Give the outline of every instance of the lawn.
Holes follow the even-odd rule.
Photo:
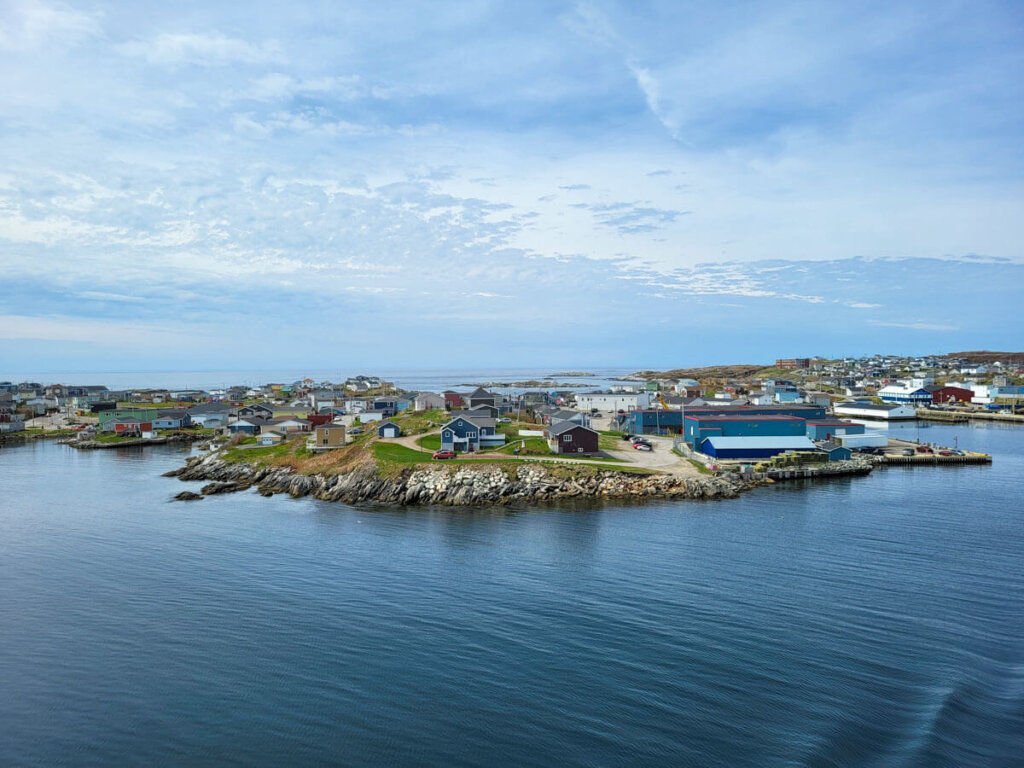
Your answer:
[[[423,449],[433,451],[440,450],[441,446],[441,435],[436,433],[426,435],[420,438],[416,441]]]

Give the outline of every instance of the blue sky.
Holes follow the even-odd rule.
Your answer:
[[[378,3],[59,2],[6,0],[0,17],[0,371],[319,367],[499,367],[539,365],[678,365],[769,360],[779,356],[1023,347],[1023,215],[1024,7],[1017,3],[469,2]]]

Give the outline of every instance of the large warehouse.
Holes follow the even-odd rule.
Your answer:
[[[778,436],[732,437],[719,436],[705,438],[700,449],[705,455],[722,459],[751,459],[768,458],[789,451],[813,451],[817,449],[814,443],[806,436]]]
[[[729,415],[705,414],[697,415],[685,414],[683,421],[683,434],[686,441],[696,450],[709,437],[743,437],[782,436],[801,437],[806,440],[807,422],[802,418],[786,415]]]
[[[618,392],[596,391],[598,392],[580,393],[575,394],[576,406],[579,410],[588,411],[592,409],[616,412],[620,410],[625,411],[649,407],[650,401],[650,395],[646,392]]]

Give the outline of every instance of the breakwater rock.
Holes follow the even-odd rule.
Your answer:
[[[542,463],[519,463],[484,467],[450,466],[404,468],[396,477],[384,477],[371,468],[362,468],[345,474],[315,475],[300,474],[286,467],[261,467],[225,462],[216,452],[188,459],[186,465],[173,474],[183,481],[204,481],[209,483],[200,490],[205,495],[243,490],[253,487],[264,496],[285,492],[293,497],[311,496],[325,501],[393,503],[403,505],[430,505],[471,506],[572,498],[658,498],[703,499],[731,498],[759,483],[732,476],[690,477],[671,475],[643,475],[607,470],[573,472],[574,465],[557,465],[557,471],[548,470]]]

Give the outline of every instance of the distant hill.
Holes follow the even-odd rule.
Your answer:
[[[1008,352],[986,351],[966,351],[949,353],[943,356],[944,358],[963,359],[974,364],[989,364],[998,361],[1015,364],[1024,364],[1024,352]]]
[[[625,378],[629,380],[672,379],[687,378],[699,380],[703,379],[730,378],[741,378],[749,376],[754,373],[766,369],[765,365],[740,364],[736,365],[710,366],[669,370],[664,372],[650,371],[640,371]]]

